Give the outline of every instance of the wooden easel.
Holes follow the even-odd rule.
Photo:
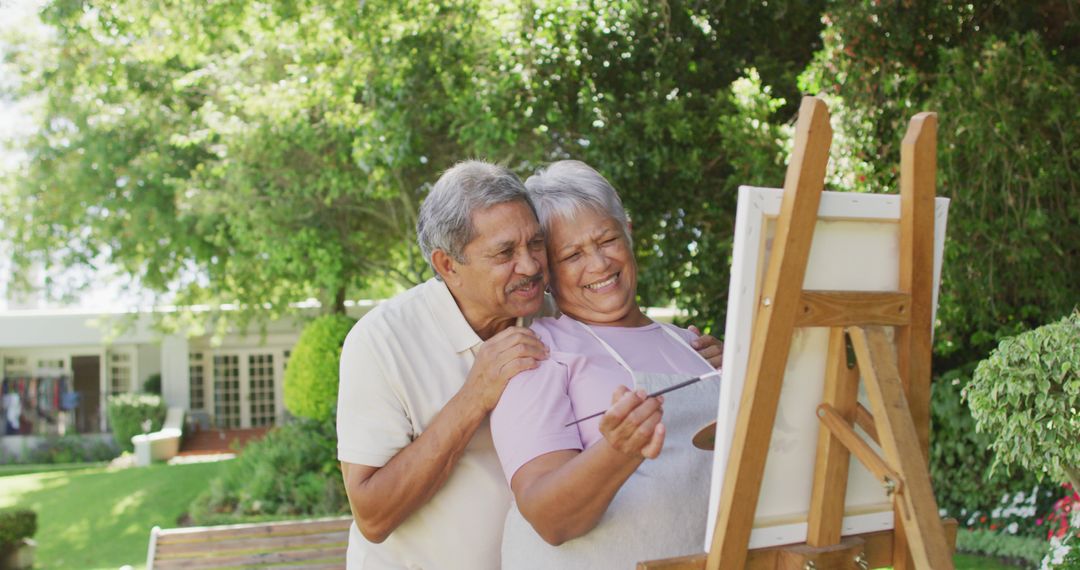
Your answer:
[[[832,136],[827,108],[821,99],[805,97],[800,108],[792,157],[787,171],[780,216],[755,318],[746,378],[710,550],[702,555],[639,563],[638,568],[646,570],[868,568],[892,565],[898,570],[914,568],[940,570],[953,568],[950,546],[955,539],[955,522],[946,526],[939,517],[928,470],[931,335],[937,118],[935,113],[920,113],[911,120],[901,151],[900,284],[895,292],[811,291],[802,289],[821,195]],[[794,327],[830,327],[825,389],[818,411],[820,426],[806,543],[747,551],[791,343]],[[851,453],[881,482],[894,503],[895,530],[844,537],[840,536]],[[885,456],[880,457],[852,427],[857,424],[879,444]],[[861,372],[872,411],[856,402]],[[849,344],[854,351],[857,367],[847,359]],[[895,327],[894,341],[887,339],[887,326]]]

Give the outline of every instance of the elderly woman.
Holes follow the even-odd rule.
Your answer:
[[[502,552],[504,569],[535,568],[633,568],[637,561],[701,552],[705,529],[712,454],[691,447],[693,432],[717,417],[718,381],[704,380],[653,399],[645,395],[714,369],[690,346],[694,333],[648,319],[635,300],[637,267],[632,251],[628,219],[615,190],[598,172],[578,161],[560,161],[525,182],[546,233],[552,292],[563,316],[540,319],[531,326],[550,350],[549,359],[511,379],[490,419],[494,443],[515,499],[505,525]],[[576,420],[606,409],[605,415],[575,424]]]

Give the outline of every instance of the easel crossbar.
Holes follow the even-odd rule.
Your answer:
[[[838,439],[891,493],[901,493],[902,480],[892,469],[881,456],[877,454],[829,404],[820,404],[818,408],[818,415],[819,419],[832,435]]]
[[[867,325],[882,325],[901,326],[910,324],[910,313],[911,295],[903,292],[822,291],[803,290],[800,298],[795,323],[795,327],[809,327]]]

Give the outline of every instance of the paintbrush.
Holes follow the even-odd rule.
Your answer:
[[[656,391],[647,395],[646,398],[655,397],[696,383],[704,379],[720,375],[722,370],[714,370],[714,371],[698,376],[662,389]],[[565,425],[564,427],[569,427],[590,419],[604,415],[608,410],[604,410],[576,420]]]

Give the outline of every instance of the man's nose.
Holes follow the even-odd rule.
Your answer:
[[[543,252],[536,252],[526,249],[523,255],[519,257],[516,268],[518,273],[524,275],[535,275],[541,270],[542,264],[539,256],[544,255]]]

